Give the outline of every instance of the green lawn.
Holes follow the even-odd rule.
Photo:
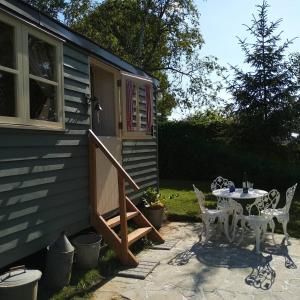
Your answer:
[[[200,221],[200,212],[197,200],[194,192],[193,191],[192,184],[199,188],[205,194],[207,207],[212,208],[216,206],[216,198],[211,194],[209,182],[170,180],[161,180],[160,185],[160,192],[163,199],[162,201],[166,206],[168,219],[176,221]],[[288,225],[288,232],[293,237],[300,238],[300,191],[297,191],[290,210],[290,221]],[[277,224],[275,232],[282,233],[282,227]],[[283,194],[283,199],[285,199],[285,195]]]

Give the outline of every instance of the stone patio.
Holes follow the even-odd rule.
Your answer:
[[[222,235],[216,235],[207,245],[202,245],[199,241],[198,234],[201,230],[201,223],[177,223],[170,223],[160,230],[165,238],[179,241],[171,250],[148,249],[138,255],[139,260],[160,262],[154,270],[144,280],[120,277],[116,276],[108,281],[94,293],[92,300],[125,299],[135,300],[150,299],[176,300],[217,299],[300,299],[300,270],[296,267],[300,265],[300,240],[290,238],[291,245],[287,247],[279,243],[283,240],[283,235],[276,235],[275,238],[278,245],[273,245],[270,235],[264,246],[262,255],[256,255],[254,251],[254,237],[249,237],[240,245],[228,244]]]

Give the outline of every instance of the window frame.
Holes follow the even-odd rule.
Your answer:
[[[14,44],[15,48],[16,71],[12,72],[12,69],[0,66],[0,71],[15,73],[17,78],[15,86],[16,117],[0,116],[0,127],[13,127],[34,129],[55,130],[65,130],[64,113],[64,104],[63,59],[63,45],[62,41],[54,36],[18,20],[12,17],[6,15],[0,12],[0,21],[13,27],[15,32]],[[56,104],[57,122],[33,119],[30,118],[30,87],[29,89],[30,78],[35,79],[39,81],[56,87]],[[55,72],[56,82],[51,80],[44,79],[34,75],[29,75],[29,59],[28,36],[31,35],[55,47]],[[4,69],[10,69],[7,71]]]
[[[121,72],[122,78],[122,122],[123,126],[122,130],[122,134],[124,138],[133,139],[152,139],[153,137],[152,133],[151,133],[146,130],[141,130],[141,113],[139,107],[140,106],[139,89],[141,86],[150,85],[151,89],[152,98],[151,96],[152,110],[152,121],[154,124],[154,112],[153,107],[154,103],[153,88],[153,83],[151,79],[145,77],[134,75],[129,73]],[[126,123],[127,118],[126,101],[126,80],[131,80],[135,86],[136,94],[136,122],[138,130],[128,131],[126,126],[127,122]]]

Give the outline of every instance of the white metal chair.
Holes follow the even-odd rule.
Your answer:
[[[246,208],[248,212],[248,215],[243,217],[244,219],[243,221],[245,225],[249,225],[247,226],[254,231],[256,240],[256,253],[261,253],[260,246],[260,242],[264,239],[267,229],[269,223],[272,228],[272,236],[274,232],[274,223],[270,224],[270,220],[272,220],[273,214],[276,207],[280,197],[280,193],[274,189],[269,192],[267,196],[261,197],[256,199],[252,204],[247,204]],[[262,214],[262,211],[265,211],[267,208],[269,211],[269,215]],[[273,239],[274,241],[274,236]]]
[[[270,222],[271,227],[275,225],[273,219],[274,218],[276,218],[278,222],[282,224],[283,229],[285,237],[285,241],[288,243],[289,236],[287,232],[287,225],[289,221],[289,212],[292,200],[294,196],[297,185],[297,183],[291,187],[287,189],[286,194],[286,202],[284,207],[282,208],[278,208],[271,210],[273,209],[268,208],[262,211],[262,215],[267,217],[271,220]],[[274,227],[272,230],[274,231]]]
[[[228,241],[231,241],[228,231],[228,215],[227,211],[220,209],[207,209],[205,205],[205,197],[203,193],[197,188],[193,184],[193,188],[195,192],[200,208],[201,212],[201,216],[203,224],[204,225],[201,233],[201,237],[204,230],[205,232],[205,242],[207,242],[210,236],[210,225],[214,223],[217,220],[223,224],[226,237],[227,237]]]
[[[243,208],[241,204],[236,201],[232,199],[229,199],[230,206],[233,207],[234,211],[234,213],[232,223],[233,230],[232,233],[232,242],[235,238],[236,230],[238,223],[239,222],[240,222],[242,231],[242,234],[239,243],[243,240],[243,237],[245,225],[245,219],[243,213]]]
[[[216,189],[229,188],[230,184],[235,184],[231,181],[230,181],[227,179],[220,176],[216,177],[211,184],[211,191],[218,190]],[[229,214],[233,214],[233,210],[231,206],[230,208],[230,203],[229,203],[227,198],[217,197],[217,207],[221,209],[227,209]]]
[[[230,185],[234,185],[234,183],[225,178],[221,177],[223,176],[217,176],[219,177],[215,178],[211,184],[211,191],[224,188],[229,188]],[[228,202],[228,198],[217,197],[217,207],[218,209],[222,209],[224,212],[225,210],[228,215],[228,217],[230,216],[234,216],[234,208],[231,206],[229,200]]]

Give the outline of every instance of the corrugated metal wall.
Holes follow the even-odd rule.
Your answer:
[[[89,94],[89,74],[88,57],[84,54],[65,46],[64,51],[65,115],[66,132],[53,132],[40,130],[0,129],[0,263],[0,267],[4,266],[17,259],[35,252],[48,244],[60,231],[64,229],[71,233],[81,230],[89,225],[88,194],[88,161],[87,132],[90,122],[88,107],[85,98],[85,94]]]

